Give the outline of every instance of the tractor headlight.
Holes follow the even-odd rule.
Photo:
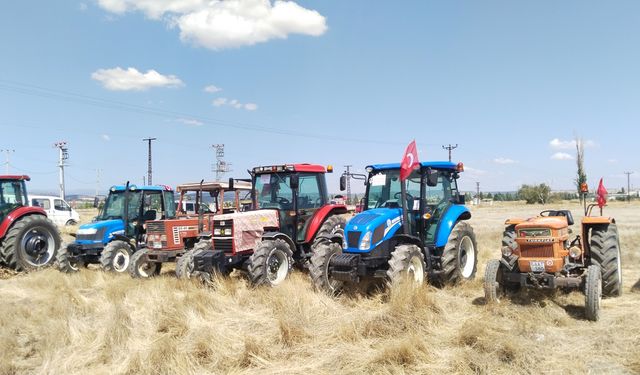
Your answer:
[[[82,229],[78,229],[77,234],[78,235],[93,235],[97,233],[97,228],[80,228]]]
[[[368,250],[371,244],[371,240],[372,232],[370,231],[368,231],[363,237],[360,243],[359,248],[361,250]]]
[[[342,243],[342,247],[343,249],[347,249],[348,248],[348,244],[347,243],[346,238],[343,238]]]
[[[213,232],[215,236],[220,236],[221,234],[221,229],[219,228],[214,229],[214,232]]]
[[[503,246],[501,250],[503,257],[509,257],[513,254],[513,250],[508,246]]]
[[[571,258],[576,259],[580,258],[582,254],[582,251],[579,247],[575,246],[574,246],[569,249],[569,254]]]

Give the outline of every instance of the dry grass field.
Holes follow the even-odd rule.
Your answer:
[[[605,213],[617,218],[623,251],[624,296],[603,301],[601,320],[595,323],[583,320],[584,297],[579,293],[545,296],[525,294],[496,306],[485,306],[481,281],[487,260],[498,256],[503,220],[509,216],[527,216],[550,207],[511,205],[473,208],[472,222],[478,238],[480,257],[476,280],[458,287],[438,289],[427,286],[418,290],[396,290],[369,296],[332,298],[313,291],[307,275],[297,272],[282,287],[251,289],[242,277],[236,276],[207,287],[194,282],[176,280],[169,266],[160,277],[149,280],[133,280],[127,275],[115,275],[89,269],[73,275],[65,275],[51,269],[24,275],[2,274],[0,285],[0,374],[28,373],[43,374],[404,374],[457,373],[461,374],[608,373],[640,373],[640,294],[632,291],[633,284],[640,279],[640,204],[613,203]],[[579,220],[580,207],[573,203],[570,207]]]

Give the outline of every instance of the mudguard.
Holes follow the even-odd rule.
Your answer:
[[[262,236],[262,240],[270,240],[281,239],[288,243],[291,249],[291,251],[295,253],[297,248],[295,242],[287,235],[283,233],[277,232],[265,232]]]
[[[334,214],[343,214],[347,212],[347,209],[345,205],[326,205],[317,210],[313,216],[309,225],[307,232],[305,236],[305,242],[308,243],[312,240],[322,224],[329,215]]]
[[[26,215],[37,214],[42,215],[46,217],[46,213],[42,208],[38,207],[23,206],[18,208],[14,210],[4,219],[0,225],[0,238],[3,238],[6,234],[6,233],[15,221]]]
[[[446,245],[448,238],[456,223],[461,220],[467,220],[471,218],[471,214],[467,207],[463,205],[451,205],[444,214],[440,221],[437,231],[435,246],[438,247],[442,247]]]

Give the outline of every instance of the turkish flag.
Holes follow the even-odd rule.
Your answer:
[[[417,168],[419,165],[418,155],[415,140],[413,140],[407,147],[404,154],[403,159],[400,166],[400,178],[401,182],[407,179],[413,170]]]
[[[601,178],[596,192],[597,202],[598,206],[601,208],[605,206],[607,201],[607,195],[608,193],[606,189],[603,184],[603,179]]]

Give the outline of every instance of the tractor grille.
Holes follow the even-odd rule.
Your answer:
[[[233,248],[233,241],[231,238],[227,239],[222,239],[214,238],[213,241],[213,248],[216,250],[220,250],[224,252],[232,252]]]
[[[106,227],[101,227],[103,228],[98,229],[96,233],[94,234],[84,234],[78,235],[76,236],[76,240],[81,241],[102,241],[103,238],[106,230]]]
[[[553,244],[547,244],[543,245],[527,245],[520,248],[521,252],[521,256],[526,258],[531,257],[531,258],[538,257],[546,257],[550,258],[554,256],[553,248]]]
[[[149,235],[149,233],[160,234],[164,234],[165,232],[165,222],[161,221],[154,221],[152,222],[148,222],[146,225],[146,231]]]
[[[349,248],[358,248],[360,239],[361,233],[360,231],[350,231],[352,232],[348,232],[348,235],[347,244]]]

